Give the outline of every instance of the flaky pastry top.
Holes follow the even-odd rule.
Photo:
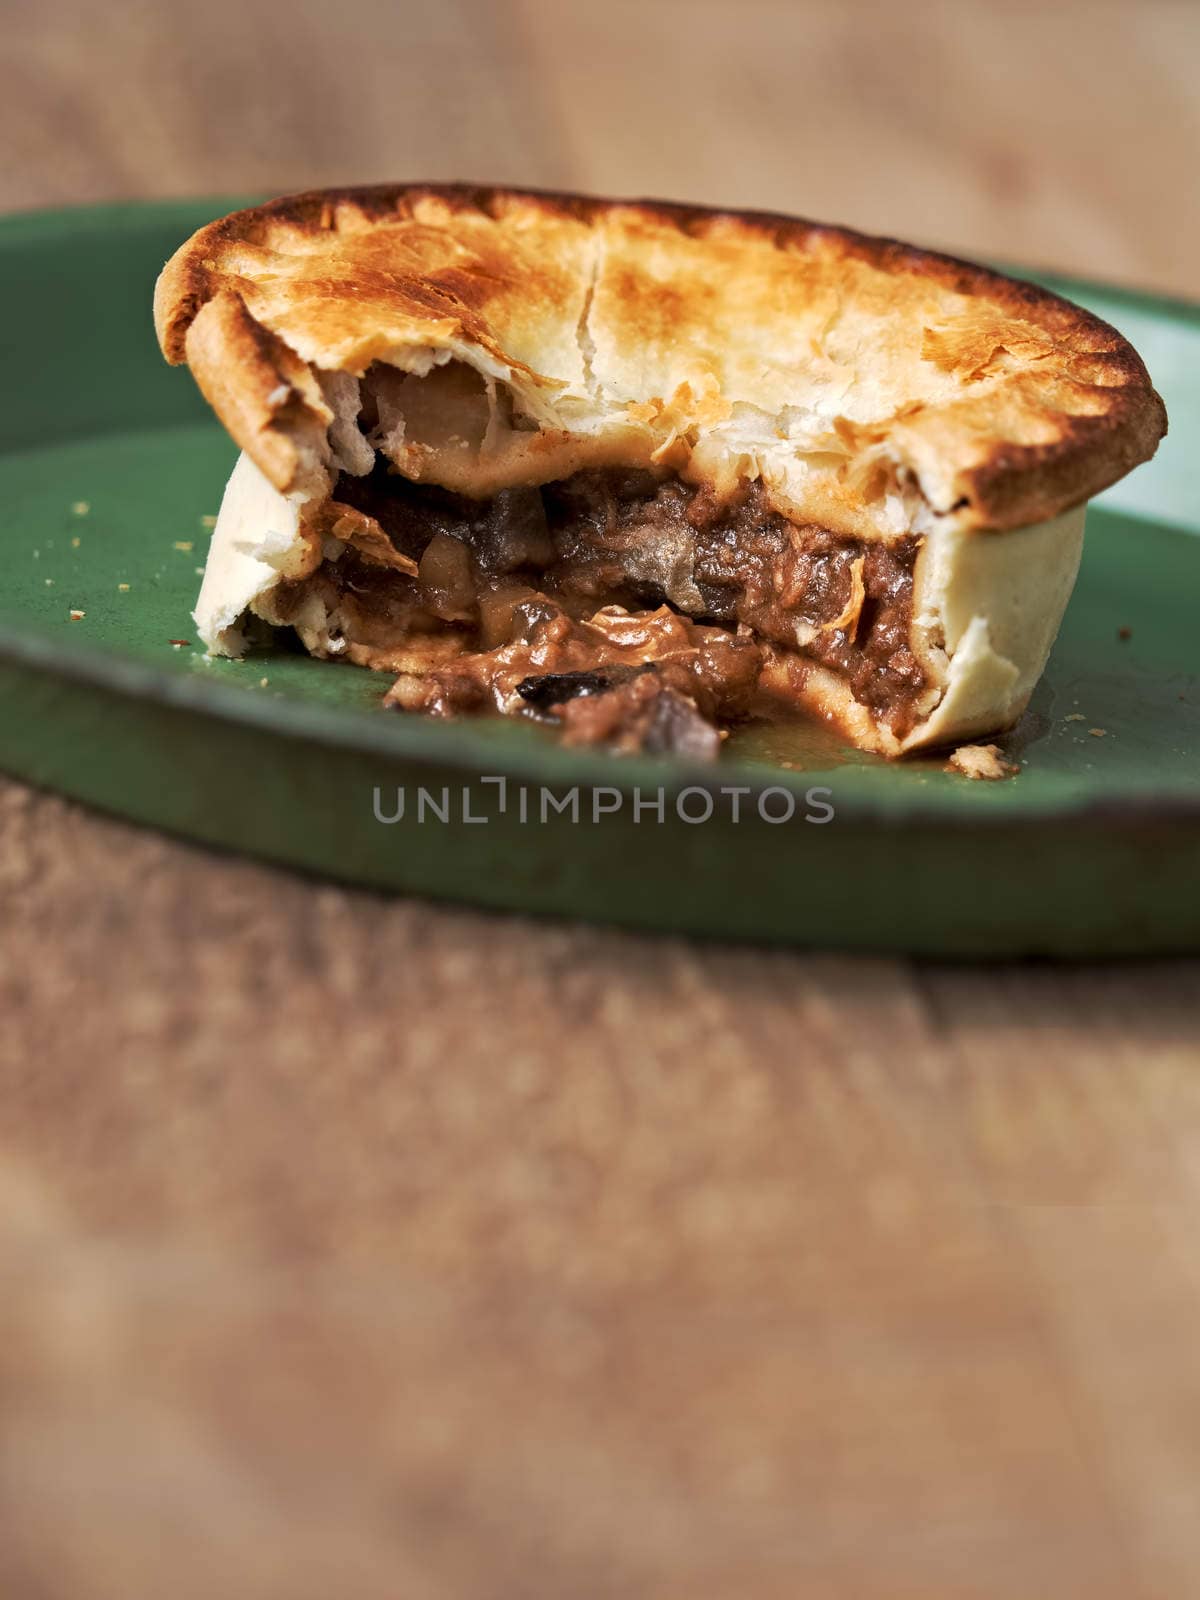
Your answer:
[[[1152,454],[1166,427],[1165,411],[1135,350],[1107,323],[1053,294],[988,270],[889,240],[780,216],[490,188],[415,185],[309,193],[235,213],[200,229],[165,266],[155,293],[155,327],[168,360],[187,363],[227,429],[280,491],[306,498],[327,493],[336,470],[364,471],[371,458],[356,430],[361,381],[379,379],[375,441],[405,473],[480,495],[517,482],[542,482],[593,463],[659,461],[721,493],[760,476],[779,509],[853,534],[888,534],[935,519],[961,528],[1003,530],[1046,520],[1093,495]]]

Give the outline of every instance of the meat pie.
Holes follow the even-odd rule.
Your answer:
[[[994,733],[1017,720],[1041,674],[1076,576],[1087,499],[1154,453],[1166,416],[1139,357],[1115,330],[1062,298],[982,269],[888,241],[781,217],[458,186],[314,192],[231,215],[201,230],[166,264],[155,294],[156,329],[168,360],[186,363],[242,452],[223,498],[195,617],[210,652],[240,655],[257,629],[292,628],[311,654],[390,673],[387,706],[440,718],[490,710],[557,723],[568,740],[713,756],[723,730],[741,719],[809,714],[834,724],[852,744],[890,756]]]

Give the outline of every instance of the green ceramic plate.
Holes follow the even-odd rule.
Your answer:
[[[1122,328],[1144,354],[1171,411],[1171,435],[1156,460],[1104,497],[1092,511],[1083,569],[1060,639],[1029,716],[1008,743],[1023,767],[1011,782],[974,783],[945,772],[938,758],[893,767],[804,729],[744,734],[717,771],[559,750],[535,728],[494,721],[439,725],[378,710],[386,679],[282,651],[237,662],[209,661],[196,646],[190,617],[209,530],[234,453],[185,374],[162,365],[149,323],[152,280],[167,254],[225,201],[98,208],[0,219],[0,319],[5,379],[0,399],[0,492],[4,553],[0,616],[0,765],[10,772],[108,810],[188,837],[381,889],[661,929],[829,946],[957,955],[1166,951],[1200,946],[1200,698],[1197,675],[1200,580],[1200,310],[1075,282],[1058,286]]]

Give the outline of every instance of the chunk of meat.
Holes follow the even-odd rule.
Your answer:
[[[651,666],[603,692],[570,698],[561,705],[562,743],[569,746],[602,745],[624,753],[641,752],[678,755],[703,763],[717,759],[723,738],[716,726],[702,715],[693,699],[665,683],[657,667]]]

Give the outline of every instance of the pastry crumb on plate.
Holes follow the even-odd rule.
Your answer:
[[[947,768],[971,779],[990,780],[1006,779],[1019,773],[1019,765],[1007,760],[999,746],[992,744],[969,744],[958,747],[950,756]]]

